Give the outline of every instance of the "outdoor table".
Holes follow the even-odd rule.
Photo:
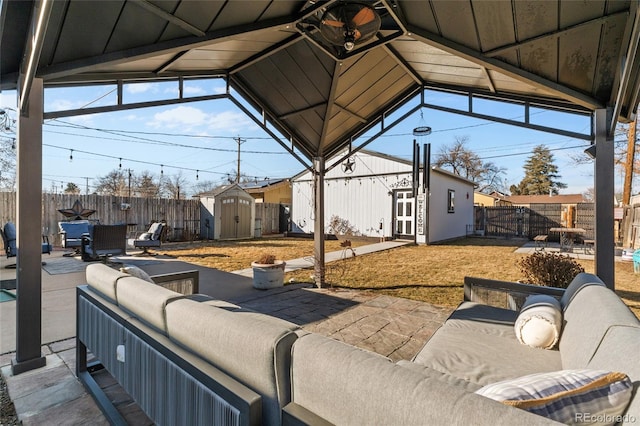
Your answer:
[[[585,234],[586,230],[582,228],[557,227],[555,228],[551,228],[549,232],[558,232],[560,235],[560,250],[571,251],[573,247],[575,236]]]

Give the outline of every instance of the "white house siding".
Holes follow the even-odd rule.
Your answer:
[[[430,242],[435,242],[454,238],[466,235],[466,226],[474,223],[473,211],[474,213],[473,185],[469,182],[442,172],[431,172],[431,191],[429,215],[429,238]],[[453,213],[448,213],[448,190],[455,190],[455,204]]]
[[[352,173],[345,173],[341,164],[325,175],[325,230],[328,231],[331,217],[335,215],[347,220],[360,234],[373,237],[394,237],[393,208],[393,193],[397,190],[409,190],[411,186],[411,165],[408,161],[366,151],[362,151],[352,156],[355,166]],[[431,185],[432,189],[430,231],[430,242],[462,236],[466,235],[466,225],[473,222],[473,184],[467,181],[437,170],[432,172]],[[291,218],[293,231],[311,233],[314,229],[313,186],[310,171],[292,178],[292,197]],[[447,213],[447,189],[455,189],[456,199],[455,213]],[[471,195],[466,199],[467,191]],[[414,200],[413,209],[417,206]]]
[[[360,234],[375,237],[392,236],[392,192],[399,182],[410,179],[411,167],[410,163],[369,154],[365,152],[360,152],[350,157],[354,162],[353,173],[345,173],[341,164],[325,174],[325,230],[328,230],[331,217],[335,215],[347,220]],[[310,233],[314,228],[313,185],[311,173],[307,172],[292,179],[292,202],[291,217],[293,230]],[[382,222],[383,230],[379,229]]]

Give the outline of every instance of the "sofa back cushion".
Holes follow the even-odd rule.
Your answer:
[[[563,310],[567,309],[567,308],[571,301],[575,296],[583,287],[593,285],[606,286],[599,277],[593,274],[587,273],[579,273],[571,282],[565,291],[560,301]]]
[[[640,327],[617,326],[613,326],[606,333],[601,343],[592,358],[588,363],[588,368],[595,369],[606,369],[612,371],[618,371],[627,374],[634,384],[634,395],[622,419],[621,424],[636,424],[640,419],[640,395],[638,395],[638,389],[640,382],[640,362],[638,362],[638,354],[640,354]]]
[[[290,401],[290,382],[289,373],[291,358],[291,347],[297,338],[298,325],[262,314],[250,312],[233,312],[213,306],[185,299],[176,301],[166,307],[166,317],[169,338],[194,352],[262,396],[263,424],[281,424],[281,408]]]
[[[449,380],[441,373],[419,373],[410,368],[393,363],[387,358],[320,335],[311,333],[301,337],[294,343],[292,354],[292,402],[333,424],[356,425],[422,425],[457,424],[490,425],[501,424],[536,425],[553,424],[549,420],[477,395],[464,386],[455,386],[455,379]]]
[[[130,312],[134,316],[148,324],[156,329],[160,332],[166,334],[167,330],[167,325],[165,317],[165,307],[173,301],[184,297],[183,295],[160,286],[132,276],[128,276],[118,280],[117,285],[117,302],[120,307]]]
[[[86,269],[86,281],[90,288],[97,291],[114,303],[117,301],[116,286],[119,279],[131,276],[123,272],[113,269],[102,263],[96,263],[92,264],[89,264]]]
[[[563,369],[577,369],[586,368],[588,363],[596,351],[607,331],[610,327],[618,325],[629,326],[640,326],[638,320],[635,316],[615,293],[606,287],[597,285],[591,285],[580,288],[564,311],[564,326],[559,344]]]

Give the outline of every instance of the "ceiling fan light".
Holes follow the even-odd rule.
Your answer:
[[[343,47],[344,47],[346,51],[352,51],[355,46],[355,35],[353,31],[350,30],[345,33]]]

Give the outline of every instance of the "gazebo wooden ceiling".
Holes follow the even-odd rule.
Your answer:
[[[383,22],[377,35],[349,53],[326,42],[319,32],[323,12],[340,1],[265,0],[261,1],[134,0],[88,1],[81,0],[29,1],[2,1],[0,36],[0,86],[5,89],[18,88],[21,71],[27,80],[32,76],[43,79],[45,86],[80,83],[89,84],[216,76],[226,77],[230,86],[260,108],[272,124],[306,157],[328,156],[343,148],[350,138],[378,120],[391,109],[425,86],[517,98],[535,103],[590,110],[610,107],[616,120],[629,121],[635,116],[640,88],[638,44],[640,26],[637,0],[457,1],[436,0],[422,1],[402,0],[360,1],[374,8]],[[39,39],[34,38],[41,9],[45,31]],[[30,56],[35,65],[31,71],[27,69]]]

